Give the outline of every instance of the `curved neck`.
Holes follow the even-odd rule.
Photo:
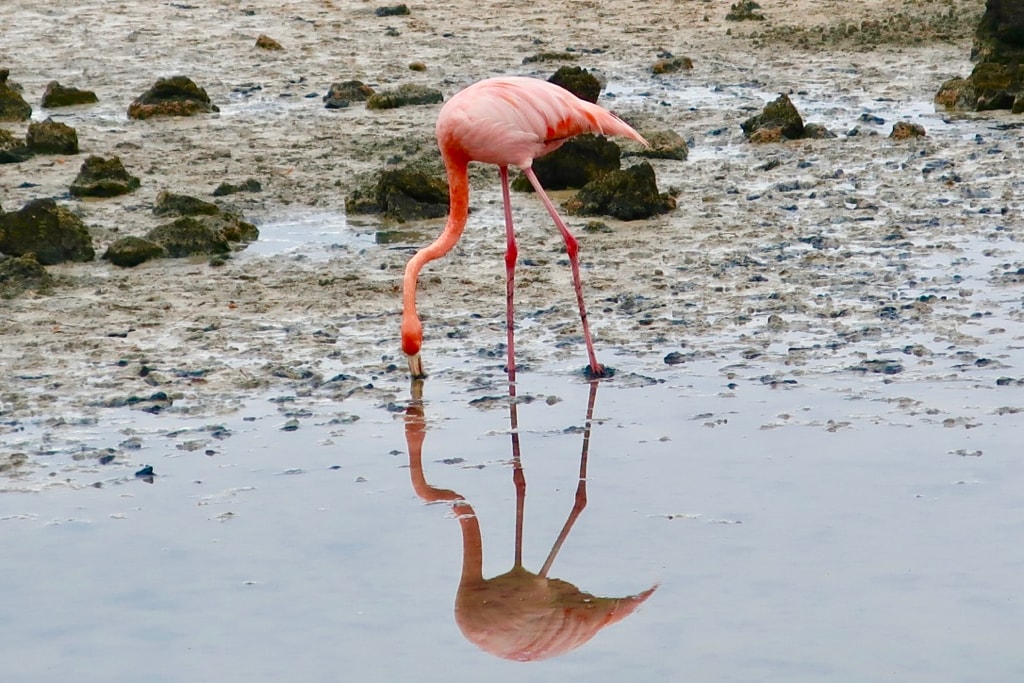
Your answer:
[[[403,307],[406,316],[410,315],[417,319],[415,300],[416,285],[420,271],[426,264],[447,254],[455,245],[461,237],[468,218],[469,201],[468,160],[450,158],[446,156],[445,161],[449,190],[449,212],[446,224],[440,236],[431,244],[417,252],[407,263],[403,280]]]
[[[482,569],[482,561],[483,557],[481,532],[479,521],[473,508],[466,501],[459,501],[453,505],[453,510],[460,523],[463,539],[463,561],[460,582],[461,587],[483,582]]]

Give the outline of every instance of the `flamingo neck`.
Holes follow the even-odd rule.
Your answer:
[[[468,219],[469,199],[468,160],[464,160],[445,156],[445,160],[449,189],[449,213],[444,229],[439,237],[431,244],[417,252],[407,263],[403,280],[403,302],[402,341],[403,351],[410,356],[418,353],[422,344],[422,328],[416,308],[416,291],[419,273],[426,264],[447,254],[460,239]]]
[[[461,501],[453,505],[453,511],[456,515],[460,524],[463,540],[463,561],[460,582],[460,587],[483,583],[482,566],[483,553],[482,546],[482,539],[479,521],[473,508],[467,502]]]

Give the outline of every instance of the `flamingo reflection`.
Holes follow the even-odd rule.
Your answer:
[[[516,508],[514,565],[507,573],[485,579],[482,573],[483,552],[480,525],[472,506],[457,492],[429,485],[423,473],[422,452],[426,426],[422,400],[422,380],[414,380],[412,387],[412,399],[405,413],[405,431],[409,452],[411,481],[416,494],[426,502],[451,502],[462,531],[463,561],[455,608],[456,622],[465,637],[484,651],[506,659],[521,661],[539,660],[562,655],[586,643],[604,628],[625,618],[641,605],[656,590],[656,585],[636,595],[619,598],[593,596],[566,581],[547,576],[557,555],[577,519],[587,504],[586,479],[590,433],[598,382],[591,382],[584,430],[578,483],[573,506],[540,571],[536,573],[527,570],[522,563],[523,528],[526,482],[521,460],[515,384],[510,384],[510,417]]]

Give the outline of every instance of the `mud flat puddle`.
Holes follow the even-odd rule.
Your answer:
[[[547,573],[588,594],[573,604],[606,610],[610,599],[645,596],[616,623],[595,627],[580,616],[572,648],[535,638],[518,656],[553,655],[532,665],[501,658],[501,643],[524,631],[507,610],[491,614],[491,641],[481,637],[465,603],[454,609],[463,570],[482,547],[482,577],[508,573],[515,561],[517,492],[508,388],[495,370],[468,384],[458,376],[464,359],[439,359],[418,403],[400,379],[380,382],[381,396],[333,402],[305,396],[267,395],[218,420],[120,409],[87,426],[98,443],[136,439],[132,456],[105,464],[72,462],[5,481],[0,500],[1,573],[6,587],[0,618],[7,625],[1,660],[6,680],[161,681],[200,679],[333,681],[338,679],[443,681],[458,677],[618,680],[635,673],[652,680],[874,680],[1013,680],[1023,672],[1015,638],[1024,622],[1024,600],[1018,586],[1024,553],[1014,541],[1024,522],[1020,420],[999,412],[1006,395],[972,381],[934,381],[855,373],[809,376],[796,387],[768,386],[711,361],[658,369],[620,357],[618,376],[595,387],[569,373],[522,373],[515,402],[522,481],[522,566],[537,575],[575,507],[578,513]],[[583,452],[586,456],[586,506],[579,506],[578,483]]]

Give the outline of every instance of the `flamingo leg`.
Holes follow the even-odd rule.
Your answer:
[[[506,313],[507,348],[507,374],[510,382],[515,382],[516,374],[514,343],[514,289],[515,267],[518,255],[518,251],[514,231],[511,207],[508,171],[507,166],[499,166],[499,172],[501,181],[506,233],[506,253],[505,257],[506,271],[506,298],[507,302]]]
[[[582,290],[578,256],[578,241],[568,229],[531,168],[523,168],[523,172],[534,188],[563,237],[570,262],[576,296],[580,314],[585,341],[589,358],[588,377],[597,378],[606,376],[605,368],[597,360],[591,335]]]

